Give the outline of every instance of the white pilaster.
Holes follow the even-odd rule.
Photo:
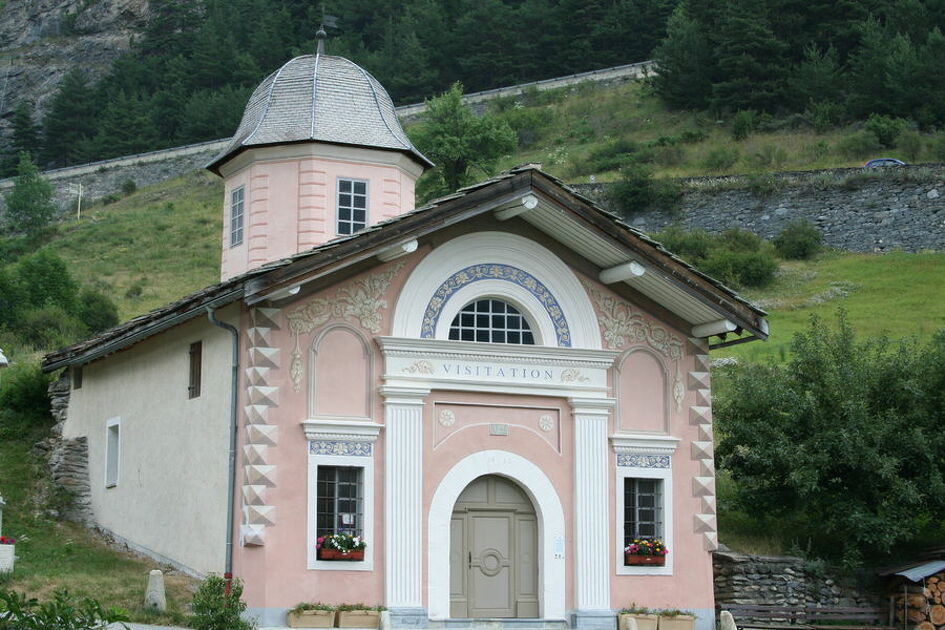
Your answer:
[[[386,605],[393,613],[398,609],[418,609],[422,607],[421,583],[422,579],[422,418],[423,400],[429,393],[429,389],[413,388],[383,387],[380,394],[384,395],[386,435],[384,488],[385,492],[385,571]]]
[[[615,403],[612,399],[570,398],[575,426],[575,508],[573,549],[575,565],[575,599],[578,626],[583,626],[580,619],[583,613],[610,611],[610,553],[602,551],[610,548],[609,514],[610,476],[608,469],[608,420]],[[592,545],[586,541],[595,541]]]

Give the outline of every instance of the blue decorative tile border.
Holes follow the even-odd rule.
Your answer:
[[[622,467],[669,469],[671,466],[671,456],[667,455],[652,455],[630,454],[625,453],[617,455],[617,465]]]
[[[310,454],[314,455],[333,456],[348,456],[371,457],[373,450],[373,443],[367,442],[332,440],[313,440],[309,442]]]
[[[469,266],[455,273],[438,287],[425,310],[422,323],[421,338],[433,338],[443,308],[453,294],[462,288],[476,281],[491,279],[508,281],[524,288],[534,295],[543,306],[554,324],[558,347],[571,347],[571,337],[566,319],[556,299],[543,283],[527,272],[509,265],[489,263]]]

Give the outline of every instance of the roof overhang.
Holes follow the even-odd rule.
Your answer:
[[[768,338],[766,313],[737,295],[734,291],[693,268],[657,243],[553,178],[530,166],[510,171],[437,200],[424,207],[299,254],[269,264],[134,319],[92,339],[45,356],[42,369],[47,372],[70,365],[83,364],[119,350],[220,306],[240,300],[247,306],[294,297],[302,286],[374,259],[378,264],[414,250],[419,239],[477,216],[491,213],[498,221],[523,220],[598,268],[598,280],[611,285],[622,283],[673,314],[688,326],[687,336],[702,338],[746,333],[750,336],[724,342],[717,346]]]

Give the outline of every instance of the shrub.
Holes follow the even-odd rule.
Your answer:
[[[110,193],[102,197],[102,201],[103,205],[109,205],[116,202],[122,198],[118,194],[114,193]]]
[[[758,151],[753,156],[756,163],[763,168],[772,168],[779,169],[787,162],[788,158],[787,152],[783,147],[773,144],[766,144]]]
[[[76,599],[64,590],[55,592],[51,601],[40,603],[36,598],[28,598],[23,594],[12,591],[0,590],[0,628],[15,630],[103,630],[111,624],[123,622],[129,620],[124,610],[116,608],[105,608],[97,601],[87,597]]]
[[[930,148],[933,158],[940,161],[945,161],[945,136],[938,137],[930,143]]]
[[[574,166],[573,171],[575,175],[584,175],[618,170],[633,162],[643,162],[638,157],[639,148],[637,144],[632,141],[624,139],[618,139],[602,146],[591,152],[586,160]]]
[[[47,393],[50,378],[42,372],[38,363],[22,362],[13,362],[4,372],[0,389],[0,409],[14,415],[19,419],[32,425],[48,422],[50,417],[50,403]]]
[[[748,189],[751,194],[758,198],[765,199],[771,196],[781,188],[781,182],[775,177],[769,174],[763,175],[751,175],[748,179]]]
[[[761,250],[765,243],[764,239],[750,231],[736,228],[724,231],[718,238],[719,243],[728,249],[734,252],[756,252]]]
[[[700,266],[701,270],[713,277],[733,286],[750,287],[756,288],[766,286],[772,282],[778,267],[777,262],[771,254],[765,251],[743,252],[738,252],[726,249],[715,250]]]
[[[137,186],[134,180],[129,178],[122,182],[121,187],[122,192],[126,195],[130,195],[137,190]]]
[[[822,247],[822,234],[811,222],[802,219],[790,222],[772,241],[778,253],[782,258],[799,260],[812,258]]]
[[[871,114],[865,124],[865,128],[869,133],[873,134],[881,146],[888,148],[893,147],[900,133],[906,128],[907,124],[905,120],[877,114]]]
[[[706,258],[713,245],[713,237],[707,231],[700,229],[688,231],[684,230],[678,226],[672,226],[661,232],[653,235],[655,239],[671,252],[682,257],[691,263],[696,263]]]
[[[868,131],[858,131],[841,139],[838,144],[838,151],[843,155],[850,158],[864,158],[868,156],[881,148],[881,145],[874,134]]]
[[[24,311],[18,329],[21,339],[35,348],[42,349],[50,349],[62,347],[72,344],[87,335],[87,329],[81,322],[59,305],[51,305]]]
[[[86,288],[80,293],[78,307],[78,318],[87,328],[89,333],[96,334],[116,326],[119,322],[118,311],[117,307],[111,299],[102,293]]]
[[[918,131],[910,129],[900,133],[897,143],[897,147],[903,152],[910,162],[916,162],[921,154],[923,147],[923,141]]]
[[[813,129],[818,133],[823,133],[837,126],[843,118],[845,114],[842,104],[832,101],[821,101],[819,102],[812,102],[809,107],[805,112],[805,117]]]
[[[728,169],[738,162],[740,155],[739,150],[722,147],[715,147],[709,151],[703,159],[701,164],[705,169],[713,171],[720,171]]]
[[[210,574],[201,584],[193,597],[192,603],[193,617],[190,625],[197,630],[248,630],[253,626],[240,618],[246,607],[246,603],[241,600],[243,586],[241,580],[234,578],[232,582],[229,596],[225,595],[226,582],[222,577]]]
[[[618,209],[624,213],[643,210],[654,207],[666,210],[674,210],[681,195],[681,189],[677,183],[667,179],[658,180],[653,177],[650,169],[642,165],[634,164],[621,170],[621,178],[610,186],[610,195],[611,201]]]
[[[655,161],[662,166],[677,166],[683,163],[685,158],[685,151],[680,147],[676,145],[667,145],[657,149]]]
[[[748,138],[754,130],[756,125],[756,113],[752,110],[740,110],[734,115],[732,126],[732,136],[737,142]]]
[[[680,133],[680,142],[687,144],[693,144],[701,142],[708,138],[708,134],[701,130],[688,130]]]

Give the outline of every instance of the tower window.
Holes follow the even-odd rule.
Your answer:
[[[244,187],[241,186],[231,191],[230,218],[230,247],[234,247],[242,244],[243,240],[244,208]]]
[[[352,234],[367,227],[367,182],[362,180],[344,179],[338,179],[337,208],[337,235],[344,235]]]
[[[513,306],[503,301],[495,299],[481,299],[466,305],[455,317],[450,325],[449,339],[454,340],[533,345],[535,343],[533,334],[525,317]]]

